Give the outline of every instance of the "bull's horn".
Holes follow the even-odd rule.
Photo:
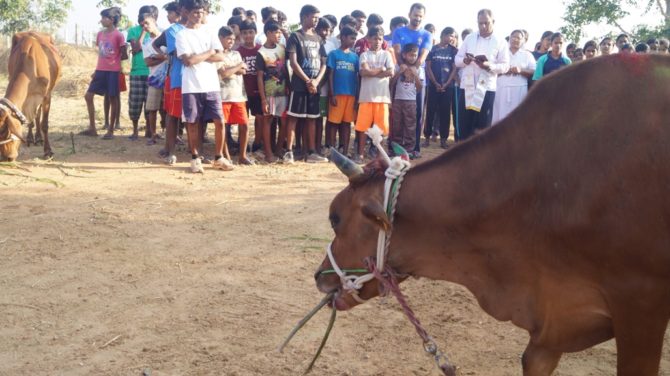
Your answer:
[[[363,169],[358,165],[344,155],[340,153],[334,148],[331,147],[330,158],[329,156],[330,161],[334,163],[342,173],[343,173],[350,179],[351,179],[360,175],[363,174]]]

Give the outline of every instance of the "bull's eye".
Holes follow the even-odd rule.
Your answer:
[[[339,224],[340,220],[339,216],[336,214],[331,214],[329,217],[330,222],[333,229]]]

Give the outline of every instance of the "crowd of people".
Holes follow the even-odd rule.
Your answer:
[[[528,51],[529,33],[521,28],[505,35],[494,32],[495,20],[492,10],[484,9],[477,13],[477,29],[459,32],[447,26],[437,35],[435,25],[422,25],[427,9],[420,3],[412,4],[407,17],[396,16],[385,30],[383,17],[357,10],[343,16],[323,15],[313,4],[301,7],[299,28],[290,33],[286,15],[272,6],[261,9],[262,30],[257,30],[256,12],[236,7],[226,25],[217,29],[208,24],[209,6],[208,0],[180,0],[164,5],[171,26],[162,32],[158,27],[159,8],[148,4],[139,10],[138,25],[130,28],[125,37],[117,28],[122,11],[115,7],[101,11],[102,30],[97,34],[98,62],[85,98],[89,115],[89,128],[81,133],[97,137],[93,95],[104,95],[106,139],[112,139],[120,117],[120,92],[126,89],[125,77],[121,72],[121,61],[130,58],[128,113],[134,127],[130,140],[139,140],[139,120],[144,112],[147,144],[152,145],[165,138],[160,154],[170,166],[177,162],[176,150],[185,130],[191,172],[203,173],[203,162],[222,170],[234,169],[233,154],[238,165],[262,163],[326,162],[330,146],[350,155],[357,164],[375,156],[376,149],[368,143],[365,131],[376,124],[388,138],[409,150],[411,158],[421,158],[421,148],[437,142],[446,150],[452,125],[456,143],[500,121],[522,101],[533,82],[573,62],[613,53],[668,53],[668,39],[652,39],[634,46],[629,35],[588,42],[581,48],[572,42],[564,48],[565,36],[547,30],[532,51]],[[211,142],[206,138],[208,123],[214,126],[214,157],[203,158],[203,143]],[[248,139],[251,116],[255,132],[253,140]],[[232,126],[237,126],[237,141],[233,137]],[[162,132],[158,132],[159,114]]]

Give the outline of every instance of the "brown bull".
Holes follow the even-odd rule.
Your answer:
[[[21,124],[31,124],[28,141],[32,141],[32,124],[36,125],[36,134],[42,136],[44,145],[44,154],[46,158],[53,155],[48,138],[49,118],[52,91],[60,77],[62,61],[59,54],[55,47],[51,36],[35,32],[24,32],[15,34],[12,40],[12,48],[8,64],[9,80],[5,97],[0,100],[0,155],[12,161],[17,157],[20,144],[23,140]]]
[[[498,125],[429,162],[410,170],[402,184],[393,225],[381,205],[383,177],[369,166],[362,175],[350,176],[350,185],[337,195],[330,206],[330,218],[335,234],[332,246],[334,258],[341,268],[362,268],[364,259],[375,254],[378,229],[393,226],[387,263],[399,272],[411,276],[452,281],[468,287],[486,312],[500,321],[508,321],[528,331],[531,338],[522,358],[524,375],[551,375],[564,352],[578,352],[615,337],[617,349],[617,375],[658,375],[664,335],[670,315],[670,58],[662,56],[616,55],[576,64],[540,81],[520,107]],[[318,288],[324,292],[337,291],[334,304],[341,310],[357,305],[350,295],[342,293],[339,278],[322,272],[333,267],[326,257],[316,274]],[[366,283],[359,293],[365,300],[379,294],[377,280]]]

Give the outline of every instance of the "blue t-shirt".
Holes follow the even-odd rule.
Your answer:
[[[404,27],[398,28],[394,31],[392,39],[392,46],[399,44],[401,49],[408,43],[413,43],[419,46],[419,57],[422,50],[430,50],[433,44],[432,41],[432,34],[424,29],[414,30],[410,29],[410,28],[406,26]]]
[[[454,67],[455,59],[458,49],[451,45],[444,47],[437,45],[435,45],[427,57],[427,61],[430,61],[431,65],[431,70],[436,81],[441,85],[446,83]],[[455,83],[452,81],[451,86]]]
[[[170,89],[181,88],[182,84],[182,62],[176,55],[176,34],[185,28],[185,26],[179,23],[175,23],[166,30],[166,38],[167,52],[170,57],[170,66],[171,66],[169,74],[170,78]]]
[[[359,59],[358,55],[354,51],[345,52],[339,48],[332,51],[328,54],[327,65],[333,72],[333,95],[348,95],[355,96],[357,92],[358,81]]]
[[[548,52],[540,57],[537,62],[536,70],[533,76],[533,80],[538,80],[543,77],[563,67],[571,64],[571,60],[561,54],[558,59],[554,59],[551,55],[551,52]]]

